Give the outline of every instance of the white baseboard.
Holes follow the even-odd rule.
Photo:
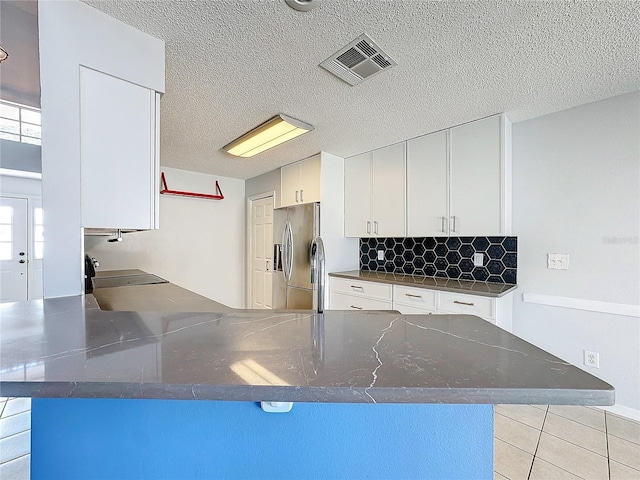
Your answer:
[[[612,405],[614,406],[606,407],[595,407],[601,409],[602,409],[614,414],[631,419],[631,420],[640,421],[640,410],[617,404]]]
[[[523,301],[527,303],[532,303],[544,305],[568,308],[625,316],[640,317],[640,306],[607,302],[580,299],[531,293],[523,293]]]

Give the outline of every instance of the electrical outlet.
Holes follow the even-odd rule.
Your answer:
[[[479,267],[483,266],[484,258],[484,254],[482,253],[475,253],[473,256],[473,262],[474,266]]]
[[[584,365],[596,368],[599,368],[599,353],[590,351],[584,350]]]
[[[547,260],[547,269],[569,270],[569,254],[553,254],[549,253]]]
[[[385,259],[384,254],[384,250],[378,250],[377,253],[377,260],[382,261]]]

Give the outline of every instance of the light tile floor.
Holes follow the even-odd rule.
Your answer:
[[[586,407],[561,406],[496,405],[494,416],[494,480],[509,480],[640,480],[640,423],[598,409]],[[27,398],[0,398],[0,479],[25,480],[30,479],[30,452],[31,400]]]
[[[570,406],[506,405],[496,405],[494,412],[494,480],[578,480],[640,480],[640,423],[595,408]]]
[[[30,437],[31,423],[31,398],[8,398],[0,397],[0,479],[15,480],[30,480],[30,453],[31,441]]]

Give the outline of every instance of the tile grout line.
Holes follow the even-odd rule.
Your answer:
[[[569,417],[567,417],[558,413],[556,413],[549,411],[548,413],[576,423],[590,428],[597,431],[606,433],[606,425],[604,431],[592,426],[582,422]]]
[[[499,415],[505,418],[520,424],[536,430],[540,430],[542,427],[539,429],[536,427],[530,425],[519,420],[500,413],[499,412],[495,412],[495,414]]]
[[[544,433],[555,438],[556,438],[581,449],[599,456],[602,457],[608,456],[608,449],[607,451],[607,455],[603,455],[588,448],[581,445],[579,445],[571,441],[547,431],[544,431]],[[598,431],[601,433],[605,433],[605,437],[606,436],[605,432]]]
[[[0,440],[3,440],[8,439],[20,434],[31,431],[31,428],[30,428],[17,432],[16,432],[6,436],[0,438]]]
[[[610,453],[609,449],[608,432],[608,427],[606,411],[604,415],[605,429],[605,438],[606,446],[607,460],[608,476],[609,480],[611,479],[611,474]]]
[[[29,453],[24,454],[6,461],[1,463],[0,464],[1,465],[5,465],[16,460],[18,460],[31,454],[31,452],[27,452]]]
[[[546,422],[546,418],[548,414],[549,407],[547,405],[547,409],[543,412],[545,412],[544,417],[541,428],[540,428],[535,450],[533,456],[532,462],[527,476],[527,480],[529,480],[530,479],[534,464],[536,459],[537,453],[539,446],[541,437],[545,422]]]
[[[31,409],[20,412],[14,413],[13,414],[2,417],[0,417],[0,420],[2,420],[14,417],[22,414],[31,412]]]

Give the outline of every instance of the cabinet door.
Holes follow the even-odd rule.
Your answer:
[[[100,228],[150,229],[155,227],[156,174],[155,169],[156,127],[155,117],[156,109],[156,96],[154,91],[103,73],[81,67],[80,74],[80,122],[81,194],[82,226]]]
[[[344,171],[345,191],[345,237],[368,237],[372,236],[371,213],[371,152],[367,152],[347,159],[345,161]]]
[[[321,202],[321,160],[319,155],[300,162],[300,199],[301,203],[306,203]]]
[[[299,203],[300,166],[298,162],[281,167],[281,207],[293,205]]]
[[[458,236],[495,235],[502,233],[501,222],[501,184],[502,167],[501,154],[501,119],[499,115],[462,125],[451,129],[451,194],[450,213],[451,219],[450,234]]]
[[[404,237],[406,230],[406,189],[405,148],[407,143],[404,142],[373,151],[372,213],[373,235],[383,237]]]
[[[407,146],[407,235],[411,237],[437,236],[448,235],[448,162],[447,153],[448,132],[446,130],[408,140]]]

